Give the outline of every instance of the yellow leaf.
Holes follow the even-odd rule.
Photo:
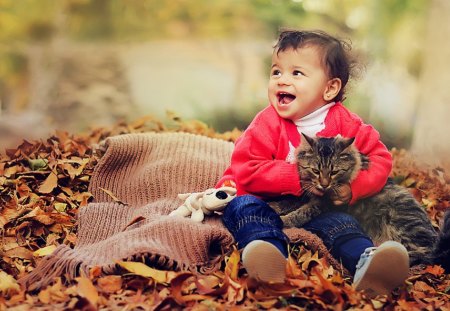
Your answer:
[[[416,181],[415,179],[410,177],[411,178],[406,178],[408,179],[404,180],[402,184],[406,187],[410,187],[415,186],[413,185],[417,182]]]
[[[41,248],[33,252],[33,256],[38,257],[46,256],[51,254],[57,248],[56,245],[50,245],[43,248]]]
[[[0,271],[0,292],[4,294],[15,292],[19,292],[20,291],[20,287],[15,279],[10,275],[3,271]]]
[[[65,212],[67,208],[67,204],[65,203],[58,202],[54,204],[54,208],[59,212]]]
[[[380,309],[384,306],[384,302],[383,302],[376,300],[372,299],[371,301],[372,305],[375,309]]]
[[[239,268],[240,255],[239,250],[235,249],[230,256],[227,262],[225,269],[225,274],[229,276],[232,280],[237,280]]]
[[[43,303],[45,304],[49,304],[51,301],[51,289],[50,287],[44,290],[41,290],[38,295],[39,300]]]
[[[51,193],[56,186],[57,188],[57,183],[58,179],[56,174],[52,171],[48,176],[45,181],[41,184],[38,190],[41,193]]]
[[[84,297],[96,308],[99,298],[98,292],[96,288],[92,283],[91,280],[85,277],[78,277],[76,279],[78,283],[77,287],[77,291],[80,296]]]
[[[169,283],[177,275],[174,271],[169,271],[159,270],[151,268],[144,264],[140,262],[129,262],[119,261],[116,263],[125,269],[133,273],[144,277],[148,277],[153,279],[158,283]]]

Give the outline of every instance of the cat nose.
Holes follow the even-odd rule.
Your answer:
[[[327,179],[322,179],[321,181],[320,179],[320,184],[321,188],[324,188],[321,190],[327,189],[329,187],[330,183],[331,182]]]

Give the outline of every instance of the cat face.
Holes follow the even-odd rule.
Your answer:
[[[323,192],[327,192],[332,191],[338,184],[349,183],[354,179],[361,168],[361,157],[358,151],[353,145],[354,138],[344,138],[339,135],[332,138],[312,138],[302,133],[303,139],[297,151],[297,164],[303,189],[308,192],[312,192],[313,188]]]

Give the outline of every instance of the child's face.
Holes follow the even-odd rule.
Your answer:
[[[330,80],[324,67],[321,60],[321,54],[315,46],[306,46],[299,49],[290,48],[279,52],[275,51],[272,57],[272,66],[268,89],[268,95],[270,103],[282,118],[289,119],[295,121],[311,113],[324,105],[335,97],[332,87],[334,78]]]

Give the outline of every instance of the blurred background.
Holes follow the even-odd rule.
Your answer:
[[[387,146],[406,147],[426,157],[448,154],[450,129],[449,89],[450,85],[450,1],[442,0],[165,0],[0,0],[0,144],[6,146],[23,138],[45,137],[56,128],[76,132],[85,131],[92,127],[111,125],[120,120],[133,120],[144,115],[152,115],[164,121],[168,110],[184,119],[198,119],[221,131],[246,127],[257,111],[267,105],[267,84],[272,48],[280,28],[321,29],[352,42],[353,51],[359,55],[361,65],[357,76],[349,86],[344,104],[377,128]]]

